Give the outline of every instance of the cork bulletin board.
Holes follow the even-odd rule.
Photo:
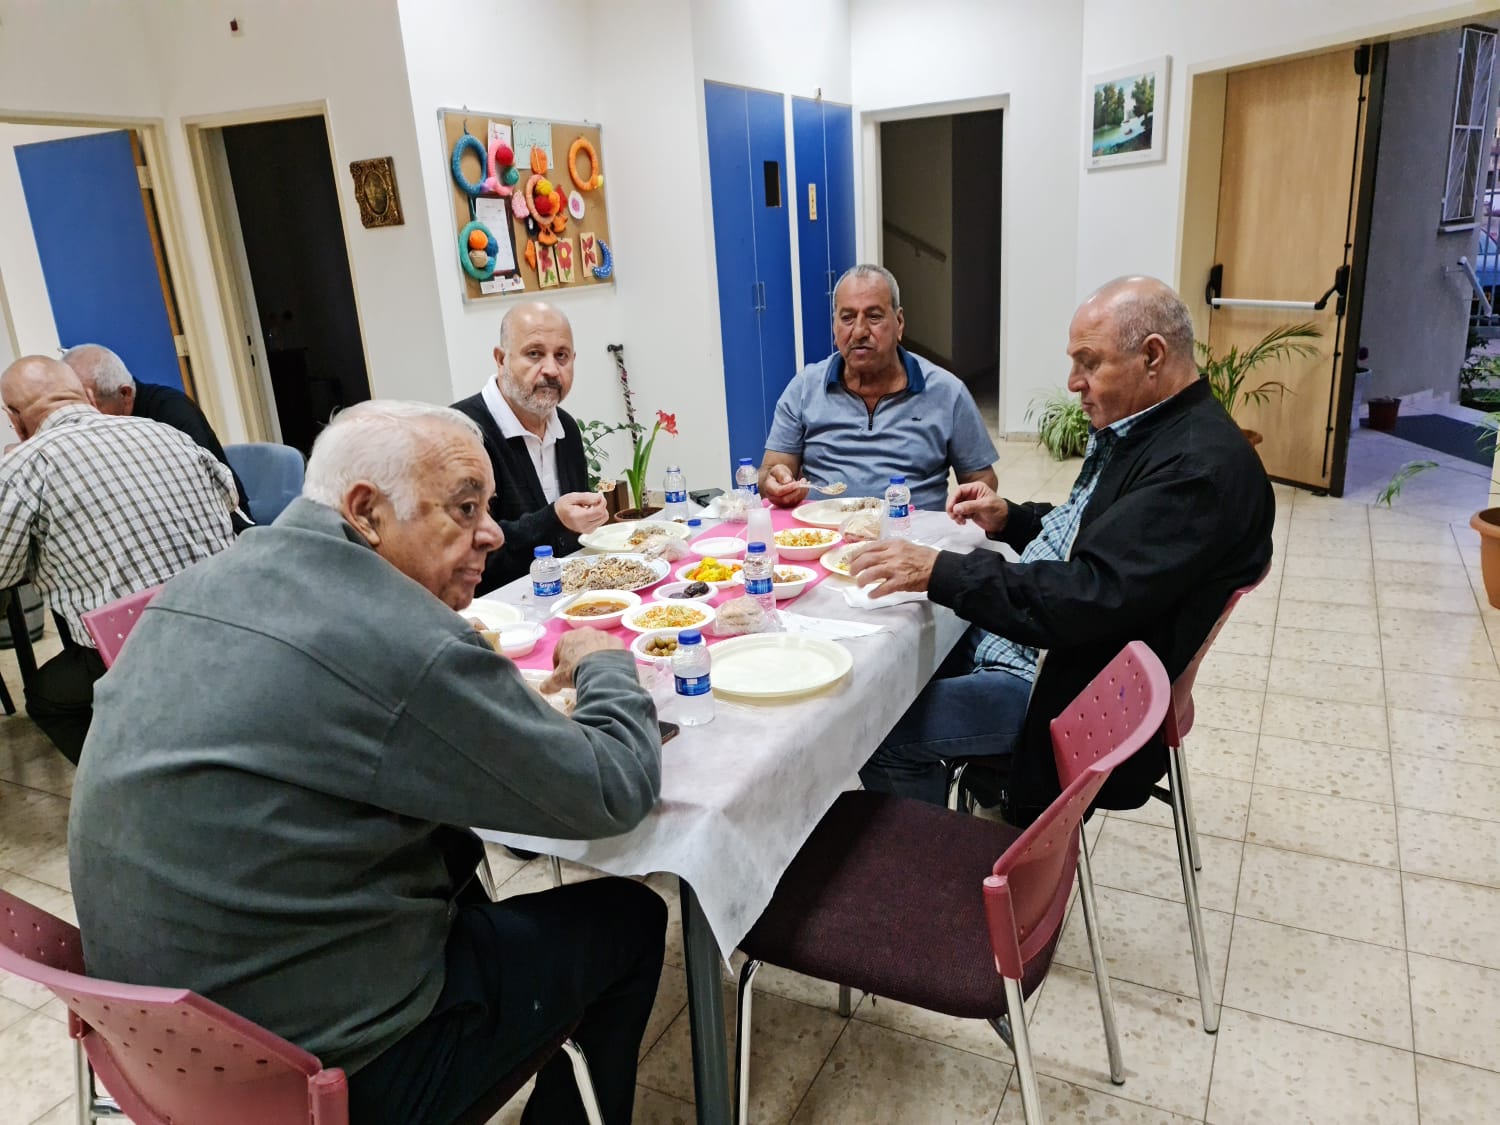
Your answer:
[[[466,301],[518,295],[536,296],[614,283],[614,265],[608,216],[605,154],[599,125],[540,120],[457,109],[439,109],[438,114],[452,208],[452,224],[448,234],[454,270],[461,276]],[[537,188],[553,185],[551,211]],[[533,163],[533,148],[546,153],[545,172],[541,160]],[[506,185],[506,167],[514,168],[514,182]],[[501,162],[508,148],[513,164]]]

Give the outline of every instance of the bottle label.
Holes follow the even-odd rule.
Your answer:
[[[533,592],[535,597],[554,597],[562,595],[562,580],[559,578],[550,582],[533,581]]]
[[[668,491],[664,493],[665,501],[666,505],[681,504],[685,504],[687,500],[687,494],[685,490],[683,491]]]
[[[746,579],[746,593],[751,597],[773,593],[773,583],[770,577]]]
[[[907,518],[909,515],[909,505],[905,504],[890,504],[888,507],[888,513],[891,518]]]
[[[710,678],[708,674],[694,677],[675,676],[675,687],[677,695],[694,697],[709,694],[711,689]]]

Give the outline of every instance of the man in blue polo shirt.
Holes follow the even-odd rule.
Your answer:
[[[759,476],[760,492],[781,508],[800,504],[809,492],[798,480],[804,473],[817,482],[846,481],[849,496],[882,496],[892,476],[905,475],[916,507],[940,510],[946,505],[950,467],[960,484],[978,481],[995,488],[998,481],[991,467],[998,455],[971,396],[959,378],[899,347],[904,327],[897,280],[881,266],[862,264],[848,270],[835,287],[834,335],[837,352],[825,360],[802,368],[779,398]]]

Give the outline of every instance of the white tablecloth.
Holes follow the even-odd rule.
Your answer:
[[[626,876],[668,871],[692,885],[725,959],[763,911],[786,867],[840,792],[852,786],[858,769],[922,688],[967,626],[950,611],[926,601],[866,611],[851,609],[840,592],[845,581],[832,576],[787,606],[798,614],[879,624],[884,632],[840,641],[853,654],[853,670],[841,683],[805,699],[761,706],[718,699],[713,722],[688,729],[664,746],[661,803],[632,833],[604,840],[567,841],[482,831],[488,839],[578,862],[611,874]],[[924,542],[963,551],[986,542],[977,528],[958,528],[942,513],[918,512],[913,533]],[[504,601],[520,601],[524,579],[490,595]],[[663,720],[674,719],[672,702],[661,710]]]

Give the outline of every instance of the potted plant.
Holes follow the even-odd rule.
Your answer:
[[[1500,357],[1487,355],[1475,355],[1485,342],[1484,338],[1471,328],[1468,335],[1466,356],[1459,373],[1459,403],[1463,406],[1485,410],[1494,410],[1500,407],[1500,385],[1496,385],[1500,378]]]
[[[1055,389],[1039,402],[1033,401],[1025,416],[1030,422],[1035,414],[1038,418],[1038,437],[1056,461],[1084,454],[1089,436],[1088,418],[1076,396]]]
[[[622,431],[630,432],[632,445],[632,464],[623,474],[630,491],[631,507],[615,511],[612,518],[621,521],[643,518],[661,509],[646,507],[646,480],[650,458],[658,432],[664,430],[670,435],[677,436],[675,415],[658,410],[656,420],[648,433],[636,416],[633,395],[628,383],[628,373],[623,360],[623,345],[606,345],[614,359],[625,403],[627,422],[615,424],[593,421],[579,423],[592,486],[605,490],[597,483],[602,471],[602,454],[598,445],[605,436]]]
[[[1216,355],[1208,343],[1200,341],[1196,345],[1200,375],[1206,378],[1215,397],[1232,416],[1237,408],[1249,403],[1264,404],[1275,394],[1287,394],[1288,388],[1278,380],[1265,380],[1253,388],[1245,385],[1252,370],[1267,362],[1298,356],[1317,356],[1320,350],[1304,341],[1321,337],[1321,331],[1310,322],[1275,327],[1256,343],[1243,351],[1234,345],[1224,355]],[[1258,432],[1240,427],[1251,444],[1258,445],[1263,438]]]
[[[1398,396],[1378,396],[1368,399],[1368,428],[1382,432],[1391,432],[1395,429],[1401,400]]]
[[[1484,588],[1490,605],[1500,610],[1500,507],[1491,507],[1475,513],[1471,520],[1471,527],[1481,535],[1481,571]]]

